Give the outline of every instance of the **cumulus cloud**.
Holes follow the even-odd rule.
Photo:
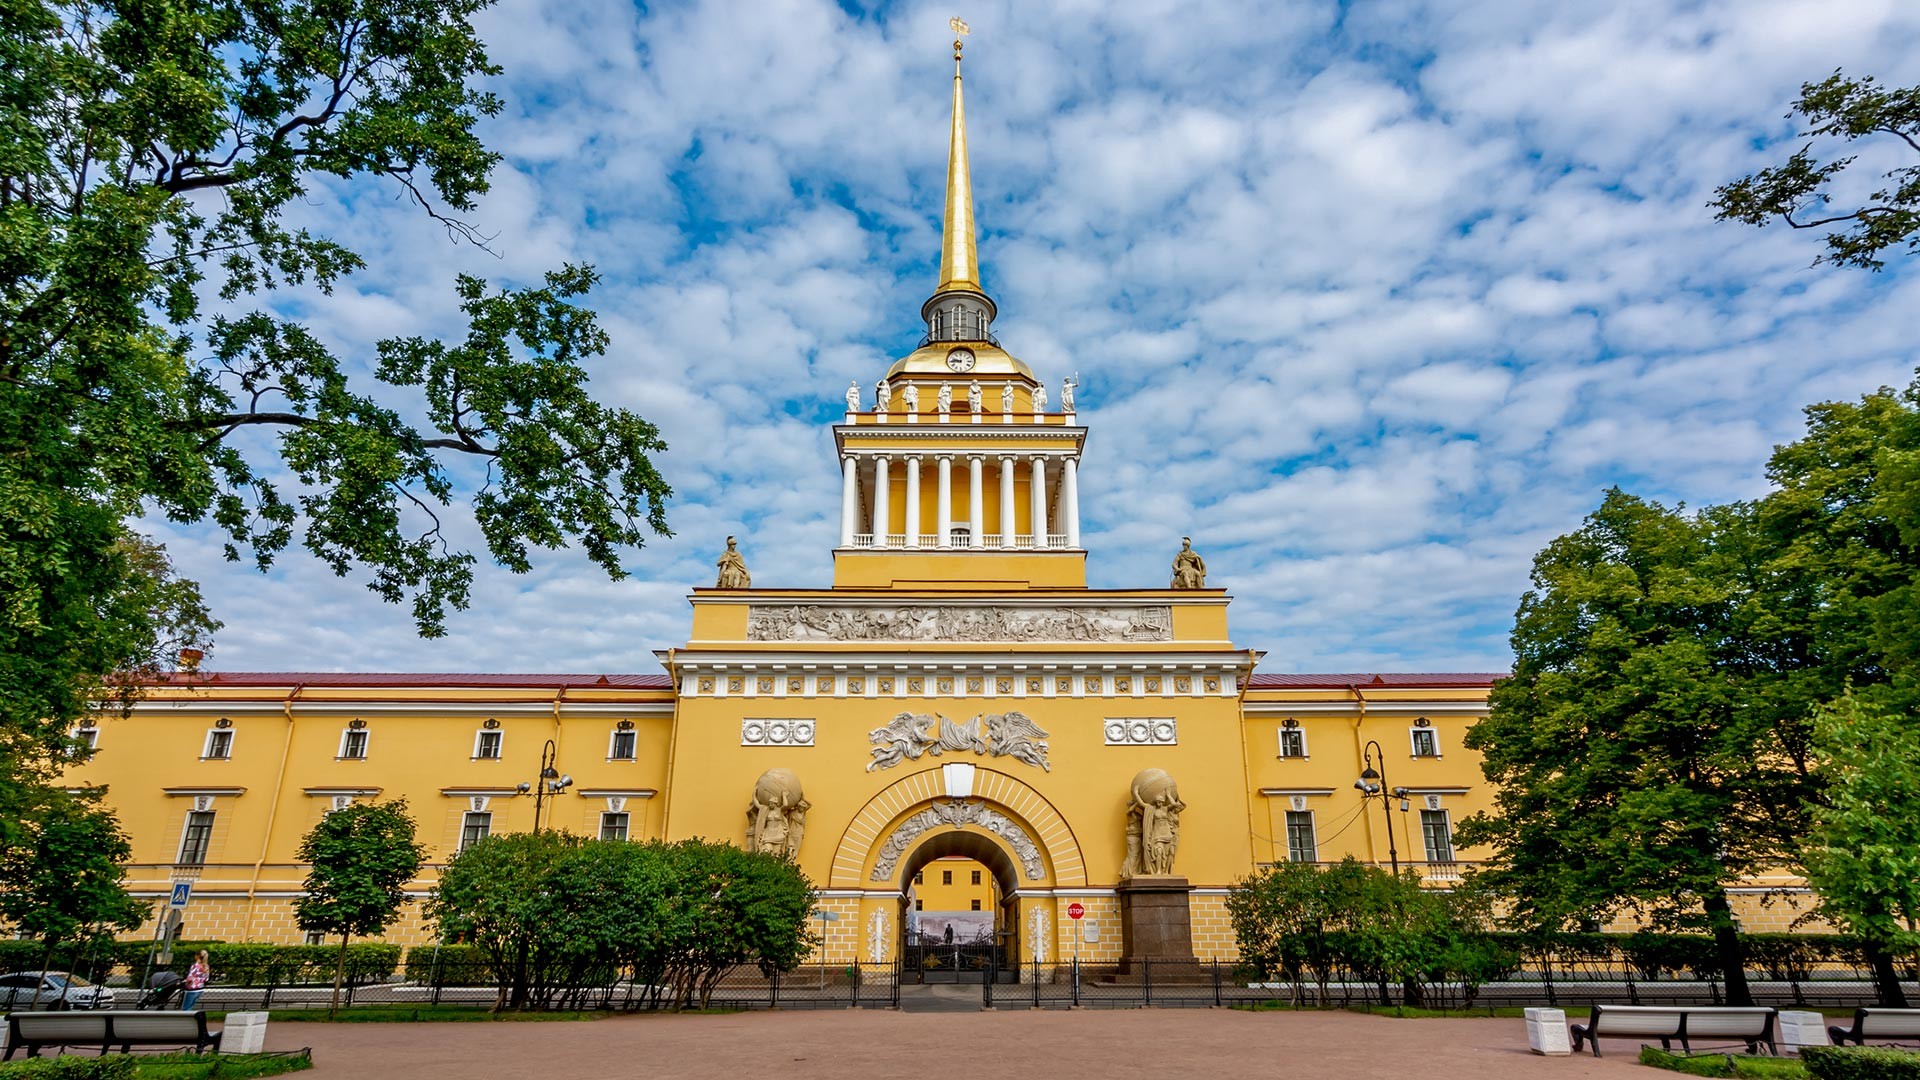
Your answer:
[[[1795,437],[1802,404],[1906,381],[1920,270],[1898,263],[1879,276],[1810,268],[1811,238],[1714,222],[1704,206],[1715,185],[1785,154],[1793,128],[1780,118],[1800,83],[1840,66],[1902,84],[1920,81],[1920,12],[1891,0],[1451,4],[1182,2],[1028,5],[1002,0],[971,12],[968,89],[981,253],[1002,340],[1053,384],[1078,371],[1090,437],[1081,482],[1090,578],[1100,588],[1160,584],[1180,534],[1191,534],[1234,599],[1233,632],[1274,670],[1487,669],[1506,665],[1505,633],[1534,550],[1579,522],[1609,484],[1693,505],[1756,494],[1769,446]],[[917,309],[933,282],[949,97],[946,10],[915,2],[874,11],[822,1],[552,4],[509,0],[483,16],[508,108],[485,132],[507,156],[476,216],[495,251],[456,244],[390,191],[322,185],[302,214],[370,256],[370,268],[336,295],[279,298],[351,358],[387,334],[451,332],[456,272],[523,284],[563,260],[597,264],[606,279],[594,300],[614,343],[593,369],[598,392],[662,425],[675,534],[630,555],[631,579],[610,583],[574,552],[545,553],[530,576],[487,571],[445,640],[418,641],[403,610],[295,555],[264,576],[222,562],[207,530],[154,526],[228,620],[215,658],[223,668],[655,671],[652,651],[685,640],[687,587],[708,581],[724,535],[739,533],[758,584],[816,586],[829,582],[839,486],[827,428],[849,379],[868,385],[918,338]]]

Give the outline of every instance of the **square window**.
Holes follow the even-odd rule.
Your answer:
[[[608,758],[615,761],[635,761],[637,746],[637,732],[630,730],[617,730],[612,733]]]
[[[98,749],[99,730],[91,725],[78,728],[75,732],[75,738],[85,750],[94,750]]]
[[[1293,862],[1317,862],[1317,842],[1315,833],[1313,813],[1309,811],[1286,811],[1285,826],[1289,860]]]
[[[491,812],[469,812],[464,815],[459,850],[463,851],[475,843],[489,836],[491,829]]]
[[[214,729],[208,733],[202,757],[208,760],[227,760],[231,758],[233,731],[229,729]]]
[[[503,733],[497,730],[483,730],[477,735],[473,757],[477,760],[500,760],[502,753]]]
[[[213,811],[190,811],[187,817],[178,863],[182,865],[200,865],[205,864],[210,845],[211,833],[215,815]]]
[[[1413,728],[1411,732],[1412,753],[1414,757],[1440,757],[1437,740],[1437,732],[1431,728]]]
[[[982,901],[976,898],[971,901],[971,910],[977,912],[982,910]]]
[[[368,733],[365,729],[349,729],[343,733],[339,757],[346,760],[363,760],[367,757]]]
[[[1282,728],[1279,732],[1279,757],[1284,758],[1307,758],[1304,730],[1297,728]]]
[[[601,815],[600,839],[624,841],[628,839],[629,815],[624,812],[606,812]]]

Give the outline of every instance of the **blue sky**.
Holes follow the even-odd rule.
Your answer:
[[[982,260],[1002,342],[1053,386],[1077,371],[1089,439],[1080,482],[1092,585],[1161,585],[1183,534],[1232,593],[1235,640],[1269,652],[1263,670],[1499,670],[1508,664],[1506,633],[1534,551],[1579,523],[1609,485],[1694,505],[1759,494],[1769,447],[1796,436],[1801,405],[1909,381],[1920,274],[1908,259],[1877,275],[1811,266],[1814,236],[1714,222],[1705,205],[1717,185],[1785,155],[1797,144],[1785,113],[1800,83],[1839,68],[1902,85],[1920,82],[1920,8],[1897,2],[1130,3],[969,3],[968,106]],[[595,263],[607,279],[593,299],[614,344],[592,370],[597,393],[661,424],[675,534],[629,556],[633,579],[613,584],[572,552],[547,553],[530,576],[486,571],[446,639],[417,640],[405,611],[296,554],[266,575],[221,562],[213,533],[151,525],[227,620],[212,659],[221,669],[657,671],[651,651],[685,640],[688,586],[709,583],[725,536],[736,532],[760,586],[825,586],[838,525],[838,481],[828,428],[850,378],[866,384],[915,344],[936,268],[949,87],[947,7],[783,1],[651,5],[506,2],[481,17],[507,108],[485,133],[506,158],[473,221],[496,239],[494,255],[454,243],[392,191],[321,188],[301,213],[366,255],[371,265],[332,297],[285,296],[344,356],[363,357],[384,336],[455,332],[454,274],[525,284],[564,260]],[[1869,149],[1856,170],[1897,163]]]

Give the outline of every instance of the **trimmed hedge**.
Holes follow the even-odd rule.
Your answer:
[[[57,1057],[24,1059],[19,1061],[0,1063],[0,1080],[131,1080],[136,1074],[136,1064],[133,1058],[125,1055],[97,1057],[63,1055]]]
[[[402,974],[407,981],[427,985],[492,985],[495,981],[490,961],[484,950],[472,944],[418,945],[407,950]]]
[[[179,941],[173,945],[172,963],[164,969],[185,975],[199,949],[206,949],[216,984],[244,987],[332,981],[339,945],[292,945]],[[145,972],[152,942],[140,940],[72,944],[55,949],[52,970],[69,970],[97,980],[115,967],[137,979]],[[386,979],[397,971],[403,951],[399,945],[371,942],[352,944],[348,947],[347,976],[352,982],[361,983]],[[33,941],[0,941],[0,971],[32,970],[40,967],[45,947]]]
[[[1880,1047],[1816,1047],[1802,1047],[1801,1059],[1810,1075],[1817,1080],[1920,1080],[1920,1052]]]

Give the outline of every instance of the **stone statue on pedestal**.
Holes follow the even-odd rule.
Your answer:
[[[1013,410],[1015,393],[1012,383],[1003,384],[1001,395],[1001,410],[1003,415],[1010,416]]]
[[[1074,395],[1077,388],[1076,378],[1070,377],[1063,381],[1061,396],[1061,408],[1063,413],[1071,414],[1075,412],[1075,402]]]
[[[1120,873],[1123,879],[1139,876],[1171,877],[1179,838],[1179,815],[1185,808],[1173,779],[1162,769],[1150,768],[1141,771],[1131,783],[1127,827],[1127,854]]]
[[[1190,538],[1183,537],[1183,547],[1174,560],[1172,578],[1170,587],[1174,589],[1200,589],[1205,587],[1205,577],[1206,569],[1204,561],[1198,553],[1192,550]]]
[[[943,415],[950,414],[952,405],[952,386],[943,383],[939,388],[937,403],[937,412]]]
[[[856,413],[860,411],[861,399],[860,385],[856,379],[850,382],[845,396],[846,404],[846,411],[850,413]]]
[[[910,414],[918,414],[919,393],[916,385],[908,384],[904,389],[902,393],[905,411]]]
[[[1037,384],[1032,391],[1033,411],[1037,414],[1044,414],[1047,410],[1047,394],[1044,384]]]
[[[891,394],[890,385],[885,377],[876,384],[876,396],[875,413],[886,413],[889,409],[889,402]]]
[[[737,551],[735,536],[727,536],[726,550],[717,562],[718,572],[716,587],[722,589],[746,589],[750,587],[750,574],[742,556]]]
[[[970,412],[977,415],[982,412],[982,388],[979,382],[976,380],[971,382],[968,391],[968,404]]]
[[[801,845],[809,803],[804,797],[801,784],[796,774],[788,769],[776,768],[765,771],[756,782],[746,814],[748,819],[747,850],[797,858]]]

